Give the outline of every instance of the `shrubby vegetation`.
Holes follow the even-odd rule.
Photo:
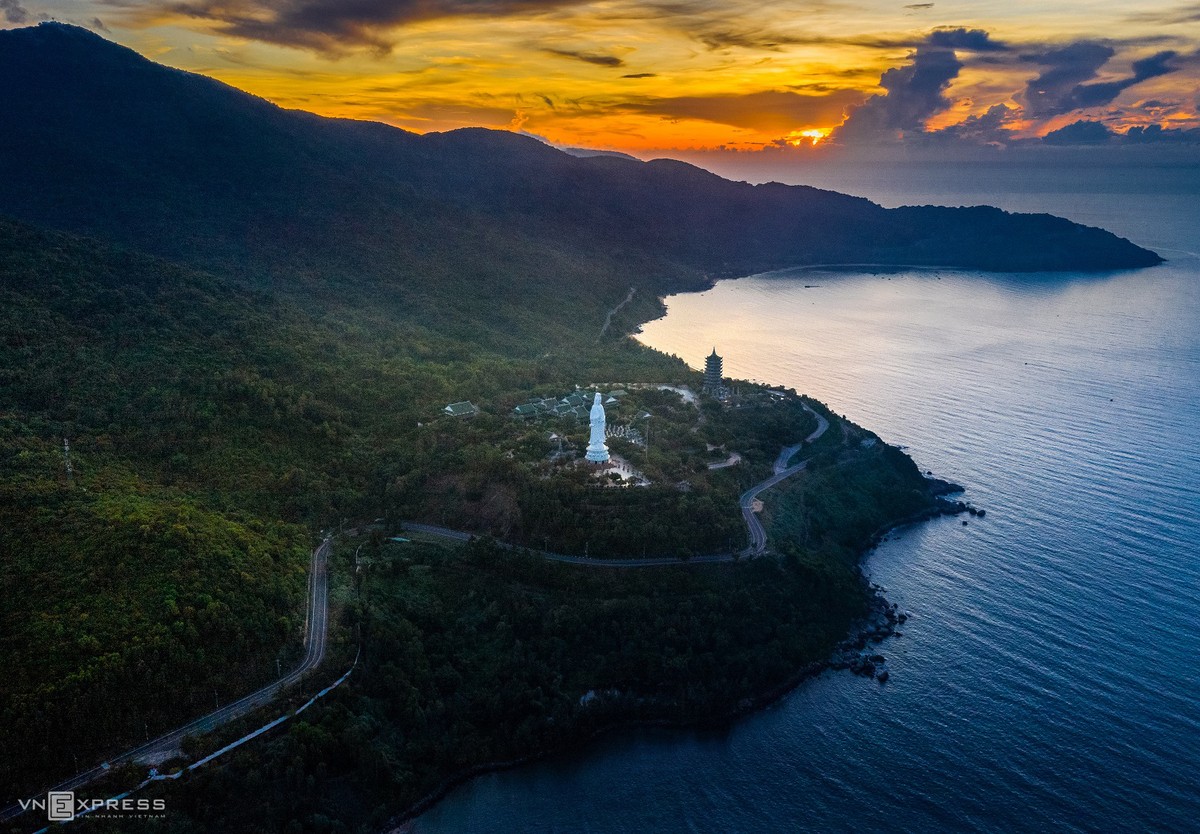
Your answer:
[[[575,463],[588,441],[588,424],[550,416],[525,422],[507,416],[512,397],[500,399],[502,416],[486,412],[472,419],[440,418],[419,428],[402,470],[389,477],[387,515],[393,521],[420,519],[557,552],[611,558],[729,552],[744,546],[744,526],[735,502],[742,491],[768,474],[781,446],[797,442],[812,431],[816,422],[796,398],[748,397],[745,409],[724,409],[712,401],[689,405],[674,391],[631,387],[618,405],[608,406],[609,425],[629,425],[650,438],[647,445],[610,437],[610,449],[627,460],[650,481],[650,486],[597,490],[598,478]],[[725,448],[741,451],[744,464],[728,470],[708,470],[709,463],[726,457]],[[550,436],[560,437],[563,449],[572,454],[564,460],[552,460],[560,442]]]
[[[304,611],[296,605],[306,586],[309,537],[296,526],[212,512],[188,497],[134,483],[88,479],[95,486],[87,492],[53,481],[31,478],[0,484],[0,551],[5,557],[0,578],[0,654],[6,662],[0,682],[0,776],[8,791],[42,788],[44,779],[63,776],[73,764],[89,768],[119,745],[132,746],[232,699],[276,676],[276,659],[291,665]]]
[[[820,564],[831,562],[856,564],[865,546],[889,526],[899,521],[928,513],[934,505],[928,483],[911,459],[898,449],[878,442],[867,448],[853,444],[866,433],[851,430],[849,448],[836,452],[829,451],[816,455],[805,470],[779,486],[776,498],[766,505],[765,519],[776,546],[787,558]]]
[[[22,750],[0,774],[7,795],[60,776],[67,749],[84,761],[177,721],[268,676],[278,655],[297,648],[310,530],[377,515],[437,520],[442,506],[460,527],[501,532],[474,491],[509,489],[517,511],[507,522],[514,537],[568,551],[589,546],[572,540],[577,508],[560,502],[561,513],[545,512],[542,499],[560,489],[576,497],[597,492],[566,469],[547,482],[529,463],[547,452],[542,426],[523,426],[502,415],[529,391],[617,374],[635,380],[688,375],[683,365],[620,339],[599,345],[587,339],[568,357],[511,358],[476,350],[408,321],[354,320],[341,308],[317,317],[289,301],[170,264],[10,223],[0,223],[0,489],[0,550],[4,555],[3,650],[21,669],[0,686],[5,748]],[[664,549],[682,508],[673,489],[661,489],[640,519],[628,491],[605,491],[584,514],[599,531],[593,552],[633,551],[652,524]],[[733,512],[716,513],[701,482],[683,510],[708,514],[687,546],[694,551],[726,543],[736,531]],[[675,395],[640,394],[664,428],[696,417]],[[465,395],[486,404],[491,413],[469,422],[438,417],[442,404]],[[657,475],[681,464],[690,452],[676,448],[665,430],[646,466]],[[68,481],[61,443],[70,437],[73,480]],[[574,423],[554,426],[579,434]]]
[[[311,530],[379,511],[384,462],[409,447],[417,423],[467,385],[485,396],[514,381],[534,385],[540,373],[534,364],[482,356],[464,360],[439,337],[420,338],[410,325],[369,331],[333,316],[318,320],[293,304],[170,264],[0,222],[0,533],[3,658],[16,669],[0,683],[0,744],[7,752],[0,770],[4,796],[42,786],[79,760],[84,765],[122,745],[161,731],[270,677],[298,644]],[[67,481],[62,438],[70,437],[73,480]]]
[[[447,779],[487,763],[508,761],[573,746],[606,729],[640,721],[675,723],[723,718],[776,691],[808,664],[822,660],[866,607],[856,562],[881,526],[932,506],[923,478],[905,455],[880,443],[861,445],[874,436],[846,423],[845,436],[822,445],[814,470],[800,475],[766,504],[771,532],[784,557],[721,565],[632,570],[587,570],[500,548],[486,539],[455,548],[415,534],[413,543],[390,543],[378,531],[340,547],[338,576],[349,577],[349,554],[357,552],[363,568],[344,588],[347,622],[361,634],[362,658],[350,686],[258,748],[239,753],[228,764],[196,773],[185,785],[160,787],[172,810],[166,819],[133,828],[149,832],[376,832],[392,816],[448,784]]]
[[[742,409],[687,404],[675,393],[634,384],[661,380],[697,385],[698,377],[679,362],[620,338],[552,326],[530,331],[510,354],[512,335],[484,320],[470,336],[334,300],[322,309],[145,257],[0,221],[0,595],[0,651],[15,671],[0,682],[0,745],[9,751],[0,778],[9,796],[44,786],[73,770],[185,720],[264,681],[298,654],[308,556],[315,531],[382,516],[392,525],[411,518],[491,534],[532,547],[597,556],[690,555],[738,549],[745,541],[735,498],[769,472],[780,447],[810,434],[816,422],[797,400],[747,388]],[[169,830],[338,830],[337,818],[368,826],[424,794],[457,769],[572,744],[604,727],[632,719],[691,720],[721,715],[821,656],[862,606],[854,559],[875,528],[920,503],[919,475],[902,453],[858,448],[861,432],[831,430],[812,450],[818,467],[772,519],[775,541],[792,540],[785,561],[638,571],[587,571],[477,544],[461,553],[425,544],[396,547],[372,538],[362,588],[342,587],[331,666],[346,662],[360,633],[364,659],[350,686],[288,728],[173,791]],[[588,472],[552,459],[560,435],[567,451],[585,446],[587,425],[561,419],[513,420],[510,409],[526,399],[600,381],[629,388],[609,420],[649,431],[649,447],[617,438],[611,445],[652,481],[649,487],[602,489]],[[483,412],[467,420],[441,415],[447,401],[473,399]],[[736,468],[708,470],[732,449],[744,456]],[[606,310],[580,303],[571,313],[601,322]],[[73,475],[67,478],[61,438],[70,437]],[[333,575],[348,582],[344,560]]]
[[[377,831],[388,817],[437,788],[450,775],[481,763],[508,760],[572,745],[605,728],[636,720],[688,721],[730,714],[744,700],[779,685],[806,664],[822,657],[862,609],[855,569],[847,565],[780,564],[770,560],[734,565],[643,570],[588,570],[510,553],[481,540],[463,549],[423,543],[366,545],[360,557],[371,561],[347,607],[348,621],[362,628],[363,657],[351,687],[265,743],[240,754],[227,766],[198,771],[185,786],[164,788],[171,812],[162,823],[136,825],[132,831]],[[340,567],[356,545],[346,545]]]

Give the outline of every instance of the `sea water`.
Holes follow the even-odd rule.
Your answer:
[[[772,707],[721,732],[640,732],[607,739],[580,753],[474,779],[417,821],[417,832],[1200,831],[1200,188],[1143,189],[1074,180],[1058,190],[1001,183],[972,191],[902,173],[815,183],[869,196],[884,203],[997,204],[1012,210],[1047,211],[1116,231],[1170,259],[1162,267],[1110,274],[998,275],[948,270],[789,271],[722,282],[707,292],[670,298],[666,317],[645,326],[642,340],[698,366],[715,345],[730,376],[786,385],[813,396],[909,452],[922,468],[967,486],[966,499],[988,511],[985,519],[943,519],[898,531],[869,556],[864,568],[911,617],[900,636],[881,645],[893,674],[884,686],[844,672],[825,672]]]

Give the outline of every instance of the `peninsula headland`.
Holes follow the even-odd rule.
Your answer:
[[[700,373],[627,337],[659,312],[666,293],[706,287],[717,277],[813,263],[911,264],[1011,271],[1100,271],[1153,265],[1160,257],[1110,233],[1045,215],[924,207],[893,209],[815,188],[734,183],[682,163],[567,154],[528,137],[477,129],[425,135],[283,110],[209,79],[165,68],[76,27],[48,24],[0,33],[0,215],[0,317],[0,600],[0,655],[9,671],[0,687],[1,786],[7,801],[29,795],[265,686],[306,661],[315,569],[328,570],[328,639],[321,664],[271,706],[187,738],[152,766],[170,773],[294,708],[353,667],[347,682],[304,713],[185,778],[145,788],[170,800],[168,820],[92,822],[98,831],[375,831],[471,769],[564,748],[629,723],[723,721],[777,694],[831,657],[877,651],[843,643],[855,622],[895,623],[859,576],[859,558],[891,524],[964,508],[901,451],[803,394]],[[613,461],[586,462],[586,407],[602,394]],[[142,780],[150,761],[115,766],[98,785],[119,791]],[[432,528],[476,534],[465,544]],[[329,540],[328,567],[313,555]]]

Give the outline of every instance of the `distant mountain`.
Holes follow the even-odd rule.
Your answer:
[[[601,156],[624,159],[634,161],[639,161],[636,157],[622,152],[578,147],[566,147],[558,146],[559,150],[572,156],[583,158]]]
[[[164,67],[78,27],[49,23],[0,34],[0,212],[35,224],[94,236],[261,285],[302,290],[315,299],[366,293],[399,310],[467,314],[502,329],[506,310],[542,303],[611,304],[632,282],[656,294],[699,285],[713,274],[728,275],[807,263],[869,262],[952,266],[997,270],[1107,270],[1156,264],[1159,256],[1109,233],[1045,215],[1014,215],[994,209],[884,208],[862,199],[806,187],[731,182],[688,164],[663,159],[647,163],[611,156],[576,157],[519,134],[474,128],[419,136],[377,123],[330,119],[281,108],[208,78]]]

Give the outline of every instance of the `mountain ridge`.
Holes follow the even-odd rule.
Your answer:
[[[511,302],[523,305],[571,290],[546,263],[562,258],[589,265],[587,282],[605,302],[635,281],[657,295],[703,286],[709,279],[809,263],[872,262],[1019,271],[1064,270],[1097,271],[1153,265],[1160,257],[1108,232],[1053,218],[988,211],[929,208],[885,209],[867,200],[804,186],[736,183],[675,159],[646,162],[611,156],[576,157],[525,135],[474,128],[420,135],[378,123],[328,118],[286,109],[207,77],[165,67],[76,26],[47,23],[0,33],[0,119],[9,127],[0,138],[0,212],[48,228],[88,235],[258,284],[310,293],[350,292],[428,311],[447,299],[504,285]]]

